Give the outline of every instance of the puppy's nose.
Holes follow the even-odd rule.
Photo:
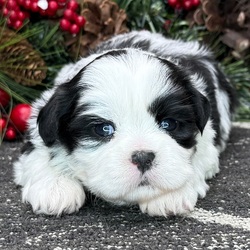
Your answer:
[[[155,160],[155,156],[154,152],[150,151],[136,151],[132,153],[131,160],[133,164],[137,165],[137,168],[143,173],[151,168],[154,158]]]

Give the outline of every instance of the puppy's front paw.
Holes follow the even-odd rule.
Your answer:
[[[78,211],[83,204],[85,200],[85,193],[81,184],[76,180],[68,178],[64,176],[60,176],[52,180],[42,179],[31,184],[26,184],[23,188],[22,193],[22,197],[24,202],[29,202],[32,206],[34,213],[41,213],[51,215],[59,215],[63,213],[67,213],[69,214]]]
[[[157,198],[147,201],[139,203],[139,206],[142,212],[150,215],[151,216],[163,216],[167,217],[169,215],[186,214],[192,211],[196,204],[199,195],[204,197],[207,190],[209,186],[203,181],[196,189],[190,185],[186,185],[186,186],[178,190],[167,193],[157,197]]]

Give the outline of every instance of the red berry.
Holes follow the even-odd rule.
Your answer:
[[[13,27],[16,29],[20,29],[23,25],[23,21],[19,20],[17,20],[13,23]]]
[[[84,17],[82,16],[76,16],[75,19],[76,24],[80,27],[83,27],[86,21]]]
[[[48,4],[48,9],[47,10],[52,13],[53,11],[55,13],[58,9],[58,3],[57,2],[52,0],[52,2],[51,0]]]
[[[39,10],[39,6],[38,8],[37,2],[32,2],[31,4],[31,8],[30,6],[32,12],[38,12]]]
[[[64,12],[64,14],[63,14],[65,19],[70,20],[74,20],[75,15],[76,15],[72,10],[68,9],[67,8]]]
[[[18,18],[18,13],[17,12],[19,11],[14,11],[13,9],[10,13],[9,18],[11,21],[15,22]]]
[[[70,20],[69,22],[68,20],[64,18],[60,20],[60,25],[61,29],[65,31],[69,31],[69,30],[71,26]]]
[[[16,139],[16,132],[14,128],[10,126],[9,126],[6,131],[4,138],[8,140],[12,140]]]
[[[24,5],[25,8],[29,10],[30,10],[32,5],[32,1],[30,0],[25,0]]]
[[[72,24],[72,26],[70,28],[70,33],[73,34],[78,34],[80,30],[80,27],[76,24]]]
[[[79,4],[74,0],[70,0],[67,4],[67,9],[69,9],[73,11],[76,11],[78,8]]]
[[[6,129],[7,122],[5,118],[0,118],[0,137],[4,131],[5,127]]]
[[[0,108],[3,107],[7,106],[9,103],[10,99],[11,99],[9,94],[5,91],[2,89],[0,89]]]
[[[2,13],[3,13],[3,17],[4,15],[5,17],[9,15],[9,10],[7,8],[3,8]]]
[[[175,8],[179,1],[177,0],[168,0],[168,3],[171,7]]]
[[[12,110],[11,112],[10,119],[15,128],[22,133],[27,129],[28,120],[30,116],[31,112],[31,106],[28,104],[17,104]]]
[[[26,15],[25,12],[21,11],[18,11],[17,14],[17,19],[21,21],[24,21],[26,19]]]
[[[19,5],[20,6],[24,6],[26,0],[17,0],[17,2]]]
[[[14,10],[18,8],[19,8],[19,7],[16,1],[14,0],[8,0],[7,5],[6,3],[6,8],[9,10]]]
[[[191,0],[187,0],[183,1],[182,5],[185,10],[189,10],[193,8],[193,6]]]
[[[45,10],[41,9],[39,9],[39,14],[42,16],[46,16],[47,14],[47,12]]]
[[[4,6],[6,2],[6,0],[0,0],[0,6]]]
[[[56,12],[56,11],[47,10],[45,11],[47,16],[50,17],[51,17],[55,16]]]

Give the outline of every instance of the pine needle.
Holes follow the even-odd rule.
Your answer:
[[[10,78],[0,72],[0,88],[7,92],[8,93],[15,99],[19,102],[24,103],[29,103],[35,99],[33,98],[38,98],[40,95],[40,91],[30,87],[26,87],[19,84],[18,84]]]

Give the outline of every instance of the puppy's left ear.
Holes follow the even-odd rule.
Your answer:
[[[198,91],[195,89],[193,89],[192,102],[194,105],[194,111],[196,124],[201,133],[202,133],[210,116],[211,108],[210,109],[210,104],[207,98]]]

